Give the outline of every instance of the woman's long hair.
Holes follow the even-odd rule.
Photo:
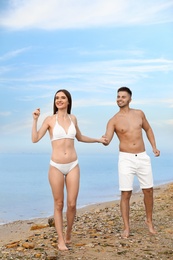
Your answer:
[[[55,94],[54,99],[53,110],[53,114],[56,114],[58,110],[58,109],[55,104],[56,96],[57,93],[62,92],[65,94],[68,100],[69,105],[68,103],[67,113],[70,114],[71,114],[72,100],[71,95],[68,91],[64,89],[62,89],[58,90]]]

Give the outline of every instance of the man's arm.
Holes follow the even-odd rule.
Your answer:
[[[106,133],[102,136],[106,138],[106,142],[104,144],[105,146],[109,145],[109,144],[111,141],[114,135],[115,128],[114,125],[113,119],[110,119],[107,124],[106,131]]]
[[[152,147],[153,151],[153,152],[157,158],[160,154],[160,152],[157,148],[156,145],[155,137],[152,129],[149,123],[146,118],[144,113],[142,111],[143,114],[142,123],[143,121],[142,126],[142,127],[146,133],[148,139]]]

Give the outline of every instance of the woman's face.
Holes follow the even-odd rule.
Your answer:
[[[58,109],[65,109],[65,108],[67,109],[69,102],[67,96],[62,92],[58,92],[55,97],[55,104]]]

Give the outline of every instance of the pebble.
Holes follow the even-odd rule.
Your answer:
[[[122,229],[122,220],[118,203],[113,204],[109,207],[101,208],[94,208],[89,211],[77,213],[72,234],[72,243],[69,247],[70,250],[65,252],[59,251],[57,247],[57,234],[54,225],[54,219],[50,218],[46,225],[32,223],[32,229],[35,233],[34,235],[30,236],[25,240],[20,240],[14,241],[5,245],[0,248],[0,260],[9,260],[13,259],[16,260],[20,259],[25,260],[29,259],[54,260],[60,259],[79,260],[98,259],[103,260],[114,259],[118,260],[131,259],[135,260],[142,259],[163,259],[161,260],[173,259],[173,205],[172,201],[173,195],[173,183],[167,187],[167,190],[155,197],[154,204],[154,212],[153,219],[158,233],[154,236],[149,234],[148,230],[144,224],[145,214],[142,197],[140,201],[132,204],[130,213],[131,227],[131,236],[127,239],[122,239],[120,233]],[[64,231],[66,227],[66,221],[64,221]]]

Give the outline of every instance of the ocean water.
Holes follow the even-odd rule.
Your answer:
[[[0,154],[0,224],[8,223],[12,221],[46,217],[53,215],[53,202],[52,195],[48,180],[48,173],[50,154]],[[78,155],[81,175],[80,180],[80,191],[79,191],[77,207],[80,208],[91,204],[119,199],[120,193],[118,189],[118,182],[117,165],[118,157],[114,154],[100,154],[94,155]],[[168,183],[173,181],[173,162],[171,154],[164,154],[157,158],[149,154],[151,156],[154,179],[155,186],[162,184]],[[138,191],[139,187],[137,179],[135,179],[134,186],[134,191]],[[64,209],[66,208],[66,203]]]

